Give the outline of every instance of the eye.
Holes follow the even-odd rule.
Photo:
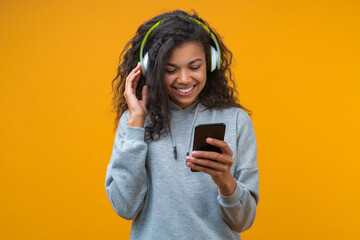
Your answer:
[[[165,72],[168,73],[173,73],[177,70],[175,69],[165,69]]]
[[[193,66],[189,68],[192,70],[196,70],[200,68],[200,66]]]

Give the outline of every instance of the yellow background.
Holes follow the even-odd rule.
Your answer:
[[[0,0],[0,158],[1,162],[0,171],[0,239],[128,239],[131,222],[121,219],[112,209],[104,188],[106,168],[110,158],[114,138],[111,108],[111,81],[115,75],[120,52],[141,23],[160,13],[177,8],[188,10],[194,9],[218,31],[234,56],[233,68],[242,103],[253,111],[253,120],[258,142],[258,160],[260,171],[260,200],[257,217],[252,228],[241,235],[245,239],[359,239],[360,208],[359,159],[360,109],[359,105],[360,55],[359,47],[360,39],[360,1],[334,0],[262,1],[258,0],[228,1],[200,1],[188,0],[178,1],[52,0]]]

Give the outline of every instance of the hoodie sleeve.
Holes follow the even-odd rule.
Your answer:
[[[122,116],[116,134],[111,157],[107,169],[105,183],[106,192],[111,203],[116,213],[122,217],[129,220],[134,219],[141,210],[143,206],[145,197],[147,190],[147,176],[145,168],[145,161],[147,153],[147,145],[144,140],[144,136],[145,132],[144,128],[130,127],[127,126],[127,122],[129,118],[129,113],[125,112]]]
[[[254,130],[252,122],[249,116],[244,111],[240,111],[237,117],[238,126],[237,127],[237,148],[233,155],[235,167],[234,177],[237,181],[237,185],[233,194],[228,196],[224,196],[219,193],[218,198],[219,207],[223,218],[232,229],[237,232],[242,232],[250,228],[254,221],[256,213],[256,209],[259,199],[259,175],[257,163],[257,144]]]

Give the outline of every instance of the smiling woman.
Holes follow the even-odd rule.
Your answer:
[[[172,101],[183,109],[189,106],[197,100],[200,93],[204,87],[206,82],[206,62],[204,50],[200,43],[187,43],[178,47],[174,48],[168,59],[165,75],[165,81],[166,89]]]
[[[140,26],[137,33],[124,49],[122,61],[118,68],[118,73],[113,82],[116,133],[111,159],[107,170],[105,186],[110,201],[115,211],[123,218],[133,220],[131,235],[131,239],[240,239],[240,233],[251,227],[255,219],[257,204],[259,199],[257,157],[257,145],[253,126],[246,109],[237,102],[234,80],[231,79],[231,53],[212,29],[201,19],[195,13],[191,15],[182,11],[174,11],[157,16]],[[205,151],[191,151],[195,126],[210,123],[221,123],[226,126],[225,141],[211,138],[206,139],[207,143],[216,147],[221,152]],[[170,221],[172,226],[168,227]]]

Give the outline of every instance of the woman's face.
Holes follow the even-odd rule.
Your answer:
[[[178,47],[175,47],[169,56],[165,71],[165,85],[168,93],[172,101],[183,109],[189,106],[197,100],[199,94],[205,86],[206,80],[206,60],[205,53],[201,44],[199,43],[186,43]]]

